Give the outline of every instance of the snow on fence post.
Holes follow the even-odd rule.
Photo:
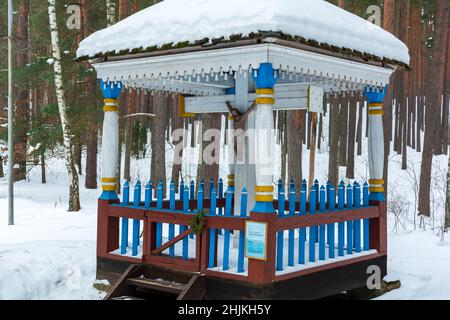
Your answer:
[[[325,260],[325,243],[326,239],[325,236],[326,228],[324,224],[323,224],[319,226],[319,260]],[[319,209],[321,214],[324,214],[326,210],[326,188],[323,186],[321,186],[320,191],[320,207]]]
[[[336,224],[332,223],[328,225],[328,236],[329,254],[329,258],[331,259],[335,258],[335,225]],[[334,185],[330,184],[329,191],[329,195],[328,208],[330,212],[334,212],[336,209],[336,204],[335,189]]]
[[[353,221],[347,221],[347,254],[352,254],[353,252]],[[351,184],[348,184],[347,189],[347,208],[350,209],[353,207],[353,189]]]
[[[132,245],[132,256],[136,256],[138,252],[139,241],[140,231],[140,220],[136,219],[133,219],[133,224]],[[141,182],[138,180],[135,185],[134,192],[133,204],[135,207],[139,207],[141,199]]]
[[[185,184],[183,195],[183,212],[187,214],[189,213],[189,187]],[[183,259],[188,260],[188,253],[189,237],[185,237],[182,241],[182,253]],[[180,234],[185,231],[186,231],[188,227],[183,225],[180,225]]]
[[[343,222],[339,222],[338,225],[338,256],[342,257],[344,254],[345,232],[345,223]],[[343,211],[345,207],[345,185],[343,181],[339,184],[338,189],[338,207],[339,211]]]
[[[315,226],[310,226],[309,243],[309,261],[311,262],[315,262],[316,239],[316,230]],[[316,212],[317,200],[317,192],[315,187],[311,187],[310,198],[310,214],[315,214]]]
[[[354,248],[356,253],[360,253],[361,251],[361,220],[355,220],[354,222],[353,220],[354,240]],[[360,208],[361,206],[361,190],[360,186],[356,181],[354,184],[354,207],[356,208]]]
[[[163,183],[164,182],[160,181],[157,188],[157,210],[162,210],[163,208]],[[162,223],[158,222],[157,224],[156,222],[156,248],[159,248],[162,244]]]
[[[288,266],[293,267],[294,265],[294,251],[295,233],[295,229],[290,229],[288,232]],[[289,215],[291,216],[295,216],[296,198],[296,191],[294,182],[291,180],[289,191]]]
[[[284,239],[284,230],[280,230],[277,234],[277,249],[276,254],[277,258],[276,263],[276,271],[282,271],[283,269],[283,261]],[[285,193],[283,189],[282,183],[280,184],[279,182],[278,188],[279,186],[278,193],[278,216],[282,218],[285,214]]]
[[[299,246],[298,263],[300,264],[304,264],[306,263],[305,258],[305,252],[306,232],[306,228],[300,228],[299,231]],[[303,180],[301,193],[300,194],[300,215],[306,215],[306,209],[307,187],[306,180]]]
[[[370,224],[369,219],[365,219],[363,220],[364,246],[364,251],[369,251],[370,249]],[[369,207],[369,186],[367,182],[363,184],[363,206],[365,207]]]
[[[244,249],[245,243],[245,230],[241,230],[239,236],[238,258],[238,263],[237,272],[242,274],[245,270],[244,269],[244,255],[245,247]],[[248,193],[246,188],[244,187],[241,193],[241,201],[240,216],[244,219],[247,215],[247,201]]]
[[[121,220],[121,254],[126,254],[128,243],[128,239],[129,219],[126,217],[122,217]],[[129,202],[129,183],[127,180],[124,184],[123,188],[122,205],[128,206]]]
[[[229,270],[229,262],[230,240],[230,230],[226,228],[224,236],[223,261],[223,271],[225,271]],[[226,192],[226,197],[225,216],[231,217],[232,215],[232,198],[233,194],[232,189],[228,188]]]
[[[169,207],[170,211],[175,211],[176,208],[175,203],[175,186],[173,181],[171,181],[170,186],[170,190]],[[175,225],[173,224],[169,224],[169,233],[168,237],[169,241],[173,239],[175,236]],[[174,245],[169,248],[169,256],[174,257],[175,253],[175,245]]]
[[[215,265],[216,249],[216,229],[211,228],[209,232],[210,232],[209,243],[209,261],[208,266],[209,268],[213,268],[217,265]],[[211,200],[210,211],[210,215],[216,215],[217,200],[216,197],[216,191],[213,186],[211,190]]]

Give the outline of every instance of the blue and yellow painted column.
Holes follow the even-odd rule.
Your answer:
[[[274,143],[273,139],[274,133],[274,128],[273,107],[275,103],[274,92],[274,87],[278,78],[278,73],[270,63],[263,63],[253,76],[256,86],[256,102],[257,106],[255,110],[255,150],[256,180],[255,197],[256,205],[252,211],[262,213],[271,213],[275,212],[273,205],[273,194],[274,190],[273,181],[274,153]]]
[[[102,188],[103,192],[100,198],[102,200],[118,200],[117,191],[118,181],[117,172],[119,137],[119,115],[118,98],[122,89],[122,82],[109,82],[107,83],[100,79],[100,86],[104,96],[104,116],[102,140]]]
[[[370,181],[369,179],[370,200],[384,202],[385,198],[384,194],[385,189],[383,177],[384,161],[384,137],[383,122],[382,118],[384,113],[383,106],[384,97],[386,96],[387,87],[382,88],[366,87],[365,92],[368,101],[369,127],[368,129],[369,133],[369,139],[368,144]]]

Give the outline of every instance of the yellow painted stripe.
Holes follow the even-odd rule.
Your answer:
[[[236,118],[230,115],[228,118],[228,120],[234,121],[235,119]]]
[[[256,186],[255,189],[256,192],[272,192],[274,191],[274,187],[272,186]]]
[[[235,186],[235,182],[233,181],[228,181],[228,186]]]
[[[117,185],[103,185],[102,188],[103,191],[116,191],[117,189]]]
[[[230,179],[234,180],[235,176],[236,175],[228,175],[227,178]]]
[[[117,182],[117,178],[102,178],[102,182],[107,183],[115,183]]]
[[[258,202],[273,202],[273,196],[271,195],[256,195],[255,197],[255,201]]]
[[[104,106],[103,111],[106,112],[117,112],[119,111],[119,107],[117,106]]]
[[[104,103],[117,103],[118,100],[116,99],[112,99],[106,98],[105,100],[104,98]]]
[[[273,98],[257,98],[256,100],[256,104],[260,105],[264,104],[271,105],[275,104],[275,99]]]
[[[369,110],[369,115],[384,115],[384,111],[382,110]]]
[[[260,94],[269,95],[274,94],[274,90],[272,89],[268,89],[268,88],[266,89],[256,89],[256,94]]]
[[[374,185],[382,185],[386,182],[384,180],[376,179],[370,179],[369,182],[369,184]]]
[[[369,108],[376,107],[382,107],[385,105],[382,103],[370,103],[368,104]]]
[[[385,187],[370,187],[369,190],[371,192],[379,193],[383,193],[385,189],[383,188]]]

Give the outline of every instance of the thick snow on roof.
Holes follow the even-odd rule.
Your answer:
[[[391,34],[371,23],[353,14],[322,0],[166,0],[133,15],[104,30],[99,31],[82,41],[77,52],[77,57],[93,57],[98,54],[158,46],[188,41],[193,43],[204,38],[214,39],[239,34],[246,36],[253,32],[264,31],[279,31],[294,36],[298,36],[337,47],[355,50],[380,57],[399,61],[408,64],[410,60],[407,46]]]

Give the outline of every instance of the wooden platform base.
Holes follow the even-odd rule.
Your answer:
[[[312,300],[324,298],[338,294],[347,291],[366,286],[366,282],[371,275],[367,273],[369,266],[379,266],[382,280],[387,273],[387,256],[380,256],[373,259],[324,270],[283,281],[275,282],[270,285],[258,287],[242,281],[230,280],[212,276],[206,276],[204,281],[205,299],[215,300],[218,299],[228,299],[275,300],[279,299],[292,300]],[[106,258],[98,258],[97,263],[97,279],[106,279],[112,284],[119,280],[122,275],[127,271],[131,264],[127,262],[108,259]],[[145,266],[151,273],[153,277],[176,279],[180,279],[180,282],[186,282],[187,277],[199,274],[190,274],[167,269]]]

